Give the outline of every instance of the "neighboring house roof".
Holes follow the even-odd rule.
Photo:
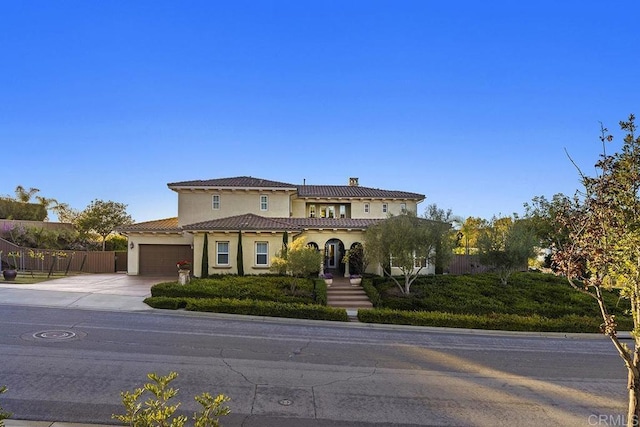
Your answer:
[[[241,229],[247,231],[301,231],[305,229],[363,229],[382,220],[378,219],[355,219],[333,218],[269,218],[260,216],[253,214],[245,214],[186,225],[182,227],[184,230],[191,231],[237,230]]]
[[[351,185],[335,186],[337,185],[304,185],[297,187],[298,191],[298,196],[303,198],[308,197],[331,198],[372,198],[395,199],[412,199],[421,200],[425,199],[425,195],[410,192],[387,190]]]
[[[295,190],[296,186],[291,184],[246,176],[241,176],[239,177],[223,178],[207,180],[202,180],[186,181],[166,184],[172,189],[185,188],[219,188],[223,187],[236,188],[278,188]]]
[[[178,226],[178,218],[176,217],[138,223],[119,227],[115,230],[121,233],[142,232],[179,232],[183,231]]]
[[[296,226],[286,221],[289,218],[268,218],[252,214],[244,214],[242,215],[234,216],[211,220],[183,226],[183,230],[194,231],[221,230],[237,230],[241,229],[247,231],[280,231],[289,230],[294,231],[299,229]]]

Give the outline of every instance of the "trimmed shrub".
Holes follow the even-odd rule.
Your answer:
[[[367,278],[363,278],[361,285],[367,296],[373,305],[374,307],[378,307],[382,303],[382,299],[380,293],[377,289],[373,284],[373,279]]]
[[[171,309],[175,310],[186,307],[186,301],[182,298],[176,298],[160,296],[158,297],[149,297],[144,300],[144,303],[154,308],[163,309]]]
[[[189,285],[180,285],[176,282],[170,282],[154,285],[151,289],[152,297],[161,296],[179,298],[223,298],[246,299],[266,301],[274,301],[290,303],[312,303],[313,281],[309,280],[299,279],[298,287],[294,295],[290,294],[290,286],[293,278],[278,276],[247,276],[243,277],[237,276],[226,276],[222,278],[192,279]],[[324,298],[326,302],[326,289]]]
[[[442,312],[427,312],[405,311],[386,309],[367,309],[358,311],[358,319],[362,322],[441,327],[518,331],[547,332],[586,333],[600,333],[601,320],[596,317],[569,315],[558,318],[549,318],[537,315],[524,316],[509,314],[498,314],[494,313],[485,315],[457,314]],[[620,330],[630,330],[632,325],[625,321],[620,323]]]
[[[283,303],[222,298],[209,299],[201,298],[195,299],[191,297],[186,300],[186,309],[192,311],[214,312],[223,313],[251,315],[292,318],[339,321],[348,321],[348,317],[345,309],[335,308],[318,305],[303,304],[295,303]]]

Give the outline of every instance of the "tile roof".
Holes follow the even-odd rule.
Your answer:
[[[116,231],[124,233],[131,232],[181,232],[181,230],[178,226],[178,217],[171,217],[173,218],[168,218],[132,224],[133,225],[122,226],[117,228]]]
[[[236,216],[221,218],[183,226],[184,230],[194,231],[209,230],[238,230],[240,229],[250,231],[280,231],[289,230],[293,231],[299,228],[288,222],[288,218],[268,218],[252,214],[245,214]]]
[[[425,195],[410,192],[387,190],[358,186],[354,186],[344,185],[340,186],[332,185],[305,185],[297,187],[299,197],[346,198],[373,198],[396,199],[414,199],[421,200],[425,198]]]
[[[269,218],[251,214],[246,214],[196,223],[183,226],[184,230],[192,231],[223,230],[238,230],[241,228],[247,231],[301,231],[305,229],[363,229],[382,220],[378,219],[352,219],[330,218]]]
[[[399,199],[421,200],[425,199],[425,195],[416,193],[402,191],[386,190],[355,185],[297,185],[246,176],[223,178],[216,179],[187,181],[171,183],[167,184],[169,188],[174,189],[187,187],[206,188],[219,188],[223,187],[234,188],[271,188],[296,189],[299,197],[340,198],[366,198]]]
[[[246,176],[242,176],[238,177],[222,178],[216,179],[187,181],[171,183],[167,184],[169,188],[178,187],[223,187],[258,188],[285,188],[294,189],[297,187],[292,184],[268,180]]]

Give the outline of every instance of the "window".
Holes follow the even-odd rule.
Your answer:
[[[388,211],[388,204],[384,203],[382,206],[382,211],[383,213],[387,213]]]
[[[310,204],[309,207],[309,217],[311,218],[315,218],[316,216],[316,209],[315,204]]]
[[[212,207],[215,211],[216,210],[220,209],[220,195],[213,195],[212,198]]]
[[[335,218],[335,207],[333,206],[328,206],[327,209],[327,214],[328,218]]]
[[[218,265],[229,265],[229,242],[217,242],[216,249],[217,249],[216,254],[216,261]]]
[[[406,203],[402,203],[401,202],[400,207],[402,213],[406,213],[407,211],[406,207]]]
[[[344,205],[340,205],[339,208],[339,214],[340,218],[346,218],[346,206]]]
[[[256,242],[256,265],[259,266],[267,266],[268,264],[268,242]]]
[[[369,213],[370,211],[370,207],[369,203],[365,203],[364,206],[364,213]]]
[[[260,210],[263,211],[267,211],[268,209],[268,196],[266,195],[260,195]]]

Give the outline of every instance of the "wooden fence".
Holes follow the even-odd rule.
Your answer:
[[[93,273],[112,273],[116,271],[116,252],[112,251],[106,251],[102,252],[90,251],[52,250],[20,247],[6,240],[0,238],[0,249],[2,252],[0,258],[3,268],[8,266],[17,264],[17,269],[26,271],[59,272],[63,272],[67,271]],[[9,254],[17,254],[13,257]]]

